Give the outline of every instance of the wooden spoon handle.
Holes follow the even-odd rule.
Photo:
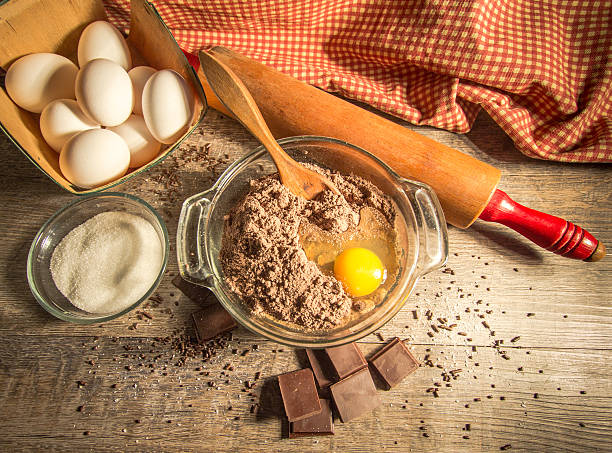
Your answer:
[[[588,261],[598,261],[604,257],[606,252],[605,246],[596,239],[586,230],[563,219],[528,208],[514,201],[504,192],[498,189],[494,193],[490,201],[478,218],[484,220],[499,223],[509,227],[545,249],[566,257]]]
[[[280,146],[269,129],[258,107],[249,90],[234,72],[210,53],[201,50],[199,54],[202,71],[215,95],[234,115],[265,147],[274,161],[278,170],[281,182],[293,193],[309,200],[313,199],[326,190],[329,189],[339,194],[338,189],[325,176],[303,166],[291,158]]]
[[[235,73],[209,54],[201,51],[200,56],[203,65],[206,65],[208,77],[214,77],[216,80],[216,84],[210,83],[211,88],[216,96],[231,113],[254,135],[267,147],[280,148],[268,127],[256,103],[241,79],[238,78]],[[276,161],[277,155],[273,155]],[[217,89],[212,87],[217,85]]]

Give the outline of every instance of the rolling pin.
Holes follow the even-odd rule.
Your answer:
[[[504,224],[526,237],[538,245],[562,256],[589,261],[597,261],[605,256],[605,247],[587,231],[565,220],[527,208],[515,202],[497,187],[501,174],[499,169],[384,118],[223,47],[213,47],[209,52],[233,70],[249,89],[270,129],[277,139],[296,135],[315,135],[333,137],[363,148],[391,166],[402,177],[427,183],[436,192],[448,223],[460,228],[467,228],[477,219]],[[197,56],[186,53],[187,58],[198,73],[210,106],[228,116],[233,117],[214,94],[200,68]]]

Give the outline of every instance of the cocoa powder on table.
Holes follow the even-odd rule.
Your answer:
[[[232,291],[245,302],[254,316],[266,314],[280,320],[290,322],[309,330],[333,328],[343,323],[351,312],[352,300],[345,292],[340,282],[332,276],[323,274],[316,264],[308,259],[299,242],[300,224],[307,222],[331,233],[340,233],[359,223],[359,213],[362,208],[369,207],[378,210],[388,222],[393,223],[395,211],[389,199],[371,183],[359,177],[338,174],[312,166],[316,170],[326,174],[340,191],[339,195],[327,190],[312,201],[297,197],[281,184],[277,174],[251,181],[249,193],[230,213],[226,219],[220,256],[227,283]]]

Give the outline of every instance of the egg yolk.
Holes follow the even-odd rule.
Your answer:
[[[377,255],[368,249],[359,247],[353,247],[345,250],[338,255],[334,263],[334,272],[336,279],[342,283],[346,292],[353,297],[358,297],[368,295],[377,289],[384,279],[386,274],[386,270]]]

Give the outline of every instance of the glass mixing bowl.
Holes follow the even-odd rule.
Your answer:
[[[40,305],[48,312],[60,319],[81,324],[89,324],[107,321],[118,317],[134,309],[151,296],[161,281],[166,267],[169,250],[169,240],[167,230],[163,220],[149,204],[138,198],[128,194],[107,192],[102,194],[86,195],[67,205],[55,213],[41,228],[31,244],[27,262],[27,278],[32,293]],[[162,245],[162,260],[156,279],[144,295],[123,310],[107,313],[90,313],[77,308],[58,290],[53,280],[50,269],[51,257],[55,248],[70,231],[96,215],[108,211],[122,211],[141,217],[152,225]]]
[[[385,193],[394,203],[398,213],[394,226],[399,245],[399,271],[395,282],[381,302],[373,309],[340,327],[322,331],[306,331],[296,326],[266,317],[252,315],[248,307],[233,293],[225,282],[223,270],[219,258],[225,217],[249,191],[249,181],[276,172],[276,167],[265,149],[261,147],[232,164],[209,190],[191,197],[184,202],[179,221],[177,236],[177,250],[180,273],[184,279],[212,290],[226,310],[242,325],[256,333],[280,343],[307,348],[319,348],[336,346],[355,341],[371,333],[389,321],[404,305],[419,277],[441,266],[446,262],[448,251],[446,223],[436,195],[427,185],[402,178],[376,157],[357,147],[342,141],[325,137],[301,136],[279,140],[279,144],[295,159],[301,162],[308,162],[346,174],[353,174],[369,180]]]

